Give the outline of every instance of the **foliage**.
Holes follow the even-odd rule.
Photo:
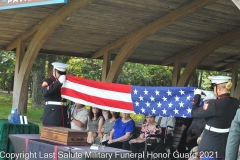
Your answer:
[[[153,65],[147,65],[136,63],[131,63],[127,62],[123,67],[122,71],[119,76],[118,81],[118,83],[125,84],[152,86],[170,86],[171,84],[172,68],[168,67]],[[101,80],[102,64],[102,60],[92,59],[75,58],[71,58],[68,62],[70,66],[68,70],[68,74],[69,74],[85,78],[99,81]]]
[[[70,66],[68,70],[68,74],[69,74],[80,77],[89,79],[96,80],[100,81],[101,79],[102,66],[102,62],[101,60],[91,59],[75,58],[71,58],[68,62],[68,63]]]
[[[1,50],[0,53],[0,84],[1,84],[0,88],[2,88],[4,90],[11,90],[12,88],[12,87],[10,84],[13,83],[13,78],[15,66],[15,53],[11,51],[7,51]],[[7,88],[10,87],[11,87],[11,88]]]

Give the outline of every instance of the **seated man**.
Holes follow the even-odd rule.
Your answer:
[[[77,103],[76,102],[76,106],[73,111],[71,118],[71,129],[75,129],[81,131],[85,131],[87,127],[87,122],[89,113],[85,106],[81,104]]]

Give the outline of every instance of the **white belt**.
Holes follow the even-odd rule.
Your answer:
[[[44,104],[49,105],[57,105],[66,106],[66,102],[60,102],[52,101],[48,101]]]
[[[225,129],[223,129],[212,127],[208,125],[205,125],[205,129],[207,129],[207,130],[219,133],[225,133],[229,132],[229,128]]]

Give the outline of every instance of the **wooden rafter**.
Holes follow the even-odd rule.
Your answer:
[[[42,21],[40,22],[28,30],[26,31],[22,34],[16,38],[6,46],[6,50],[12,50],[16,48],[18,43],[18,42],[22,42],[26,39],[28,38],[35,33],[36,33],[36,32],[39,28],[39,27],[42,23]]]
[[[179,54],[173,56],[160,62],[160,65],[168,65],[175,62],[177,60],[182,59],[180,58],[185,58],[197,52],[202,46],[203,45],[199,45],[199,46],[194,47],[190,49],[185,52],[183,52]]]
[[[81,7],[86,5],[86,4],[90,2],[90,0],[82,0],[80,1],[75,0],[68,2],[68,3],[53,13],[45,19],[39,27],[38,31],[36,33],[30,43],[26,52],[27,55],[32,55],[30,56],[25,56],[24,59],[25,63],[26,61],[29,62],[31,64],[33,64],[34,60],[33,62],[32,59],[35,59],[40,49],[45,42],[49,36],[69,15]],[[26,67],[33,66],[31,65],[30,65]],[[22,69],[25,70],[25,68]]]
[[[106,51],[110,51],[122,45],[130,39],[134,37],[136,37],[136,35],[141,35],[141,37],[145,38],[145,37],[154,33],[162,28],[166,27],[167,26],[177,20],[189,14],[194,12],[199,9],[212,3],[217,0],[200,0],[202,1],[196,0],[192,0],[194,1],[190,2],[163,16],[153,22],[146,25],[142,27],[136,31],[132,32],[131,33],[108,45],[98,51],[92,55],[92,58],[97,58],[103,56],[103,55],[105,52]],[[139,41],[143,40],[141,39],[142,40],[137,40]]]
[[[182,74],[178,83],[178,86],[185,86],[187,83],[190,77],[190,76],[200,63],[211,53],[218,48],[224,44],[233,40],[239,37],[240,35],[240,27],[239,27],[227,32],[220,36],[216,37],[205,43],[201,45],[201,46],[189,62],[185,68],[184,72]]]
[[[148,36],[169,25],[175,21],[189,14],[194,12],[199,9],[214,2],[216,0],[200,0],[202,1],[196,0],[194,0],[189,3],[188,3],[165,15],[151,23],[150,23],[143,27],[138,30],[128,38],[126,42],[121,49],[117,55],[110,69],[109,74],[106,79],[108,82],[112,82],[116,81],[118,74],[119,74],[122,67],[135,48]]]
[[[181,65],[181,64],[180,60],[177,60],[174,62],[173,71],[172,84],[173,86],[177,86],[177,83],[180,77]]]
[[[106,81],[106,78],[110,68],[111,58],[111,53],[107,52],[103,55],[103,63],[102,67],[103,65],[102,70],[102,81]]]
[[[240,62],[238,61],[230,64],[228,64],[222,67],[217,68],[218,71],[223,71],[221,72],[227,71],[232,69],[234,65],[239,65]],[[211,68],[210,70],[215,70]]]

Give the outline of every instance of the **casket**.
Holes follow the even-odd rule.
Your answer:
[[[87,132],[80,132],[80,131],[68,128],[60,127],[43,127],[41,133],[40,139],[48,141],[65,145],[72,146],[70,145],[74,146],[79,145],[77,146],[85,145],[89,145],[87,142]]]

